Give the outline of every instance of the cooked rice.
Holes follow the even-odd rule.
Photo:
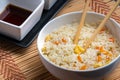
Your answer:
[[[109,63],[118,56],[120,52],[120,48],[118,43],[116,39],[112,36],[106,28],[105,28],[98,34],[96,38],[92,43],[88,49],[87,49],[85,53],[79,51],[81,50],[77,49],[78,53],[75,52],[75,48],[76,46],[77,45],[73,44],[74,37],[77,30],[77,28],[79,24],[77,23],[73,23],[71,24],[67,24],[63,26],[62,26],[58,29],[51,33],[47,35],[45,41],[44,45],[42,49],[43,55],[49,60],[56,65],[57,65],[64,68],[74,70],[85,70],[97,68],[105,65]],[[82,28],[78,44],[79,48],[82,48],[84,51],[83,46],[84,48],[84,42],[89,38],[90,38],[93,33],[96,29],[98,25],[94,25],[84,24],[86,25]]]

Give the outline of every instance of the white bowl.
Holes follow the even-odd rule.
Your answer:
[[[1,0],[0,3],[0,14],[3,12],[8,4],[11,4],[25,9],[28,10],[32,11],[32,12],[28,18],[19,26],[13,24],[0,20],[0,33],[9,37],[13,38],[17,40],[22,40],[33,27],[39,20],[41,16],[43,10],[44,4],[44,0],[34,0],[36,1],[32,0],[23,0],[25,1],[21,0]]]
[[[39,53],[41,59],[43,64],[44,64],[48,71],[52,73],[55,76],[61,80],[102,80],[102,78],[106,75],[111,71],[112,71],[115,66],[116,68],[116,65],[118,62],[120,58],[120,56],[119,56],[116,58],[110,63],[109,64],[99,68],[91,70],[80,71],[76,70],[70,70],[63,68],[60,67],[55,65],[49,61],[49,60],[45,58],[41,50],[41,49],[43,46],[45,37],[54,30],[58,28],[63,25],[72,23],[74,21],[79,21],[79,20],[81,16],[81,12],[74,12],[66,14],[65,14],[54,19],[47,23],[43,28],[40,33],[38,37],[37,44],[38,49]],[[120,43],[120,26],[115,20],[111,19],[109,19],[109,20],[106,24],[107,27],[111,32],[117,39]],[[104,15],[98,13],[92,12],[88,12],[87,15],[86,19],[86,23],[94,23],[92,22],[96,23],[100,21],[98,20],[102,20],[104,17]]]

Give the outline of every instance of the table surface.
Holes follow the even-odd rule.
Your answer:
[[[4,40],[0,40],[0,80],[58,80],[58,79],[51,75],[46,69],[43,65],[40,59],[38,52],[36,43],[37,41],[37,39],[35,39],[32,44],[28,47],[26,48],[22,48],[11,43],[7,42],[7,40],[3,41]],[[106,14],[109,10],[115,3],[114,1],[110,2],[109,1],[111,0],[91,0],[91,2],[89,6],[89,11],[94,11],[99,13]],[[59,16],[63,14],[75,11],[79,11],[83,9],[84,5],[84,0],[70,0],[68,4],[66,4],[64,8],[56,15]],[[120,80],[120,63],[111,74],[110,72],[110,76],[108,76],[103,80]],[[113,14],[112,17],[117,21],[120,23],[120,8],[119,6]]]

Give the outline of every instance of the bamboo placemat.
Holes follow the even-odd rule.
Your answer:
[[[22,48],[17,46],[13,44],[8,42],[7,40],[5,41],[0,40],[0,80],[58,80],[48,72],[43,65],[40,59],[37,49],[36,40],[28,47],[26,48]],[[108,14],[107,13],[115,3],[114,1],[108,2],[111,0],[90,0],[92,1],[89,8],[90,11],[93,11],[104,14]],[[84,4],[84,0],[70,0],[70,2],[56,15],[59,16],[66,13],[75,11],[79,11],[83,9]],[[120,63],[115,70],[109,75],[111,76],[107,76],[104,80],[120,80]],[[119,6],[113,14],[112,17],[113,18],[118,22],[120,23],[120,8]]]

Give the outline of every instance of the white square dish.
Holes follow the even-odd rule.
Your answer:
[[[0,20],[0,34],[2,34],[12,38],[20,41],[21,40],[22,40],[33,27],[39,20],[41,16],[44,6],[44,0],[34,0],[36,1],[32,0],[23,0],[25,1],[21,0],[3,0],[1,1],[0,2],[0,15],[1,15],[3,11],[4,13],[4,11],[9,4],[14,5],[18,7],[22,8],[26,10],[28,10],[32,12],[22,24],[18,26],[18,25],[13,24],[2,20]]]
[[[48,9],[49,9],[54,5],[57,0],[45,0],[45,7],[43,8]]]

